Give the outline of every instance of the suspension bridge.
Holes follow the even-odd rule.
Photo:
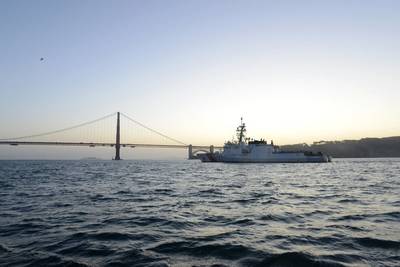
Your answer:
[[[13,146],[26,145],[72,146],[105,147],[111,147],[115,148],[115,155],[114,160],[121,160],[120,150],[125,147],[132,148],[138,147],[157,148],[174,148],[187,149],[188,153],[188,159],[197,159],[196,154],[200,152],[214,152],[214,149],[220,149],[220,146],[207,145],[197,145],[187,144],[151,128],[121,112],[116,112],[106,116],[90,121],[62,129],[31,135],[0,139],[0,145],[9,145]],[[121,126],[123,118],[126,126],[134,126],[123,128]]]

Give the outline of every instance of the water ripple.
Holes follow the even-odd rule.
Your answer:
[[[398,266],[400,261],[399,200],[400,184],[399,179],[400,159],[361,160],[347,159],[325,164],[205,164],[195,161],[27,161],[0,161],[0,266],[211,266],[215,267],[230,266]]]

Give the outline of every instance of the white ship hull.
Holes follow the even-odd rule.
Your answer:
[[[198,154],[198,158],[203,162],[215,162],[238,163],[318,163],[331,162],[331,157],[326,155],[319,155],[307,156],[303,153],[297,152],[293,153],[287,152],[277,152],[270,156],[260,157],[243,156],[241,157],[226,157],[221,154],[217,153],[206,153]]]

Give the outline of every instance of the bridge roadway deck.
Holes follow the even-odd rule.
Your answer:
[[[68,146],[79,146],[100,147],[114,147],[116,143],[101,143],[95,142],[97,143],[85,142],[40,142],[20,141],[0,141],[0,145],[11,145],[15,146],[20,145],[45,145]],[[189,148],[189,145],[176,145],[154,144],[143,144],[125,143],[121,143],[120,146],[123,147],[137,147],[160,148]],[[209,149],[211,146],[197,145],[192,145],[192,148],[196,150],[199,149]],[[221,149],[223,146],[214,146],[215,149]]]

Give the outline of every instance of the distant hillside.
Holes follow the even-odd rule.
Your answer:
[[[314,142],[312,145],[304,144],[297,144],[280,146],[281,150],[288,150],[292,151],[299,150],[307,150],[325,153],[337,158],[353,158],[376,157],[400,157],[400,136],[395,137],[377,138],[365,138],[358,140],[329,141]]]

